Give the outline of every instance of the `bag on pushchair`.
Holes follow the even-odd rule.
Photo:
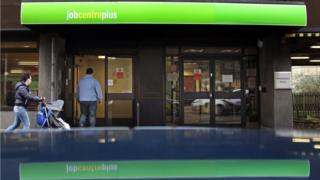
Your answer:
[[[70,129],[70,125],[64,121],[63,120],[62,118],[58,117],[58,116],[62,109],[64,102],[63,100],[58,100],[47,104],[43,102],[41,103],[39,112],[37,114],[37,124],[42,128],[53,128]]]

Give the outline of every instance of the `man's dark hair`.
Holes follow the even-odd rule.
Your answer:
[[[86,73],[87,74],[93,74],[93,69],[91,68],[87,68]]]
[[[31,75],[27,73],[26,73],[22,75],[20,81],[26,82],[28,78],[29,79],[31,76]]]

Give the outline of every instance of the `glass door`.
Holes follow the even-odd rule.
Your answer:
[[[210,60],[192,60],[186,59],[183,63],[183,89],[182,108],[184,124],[187,125],[207,125],[211,124],[211,103],[212,99],[209,97],[211,96],[210,89]]]
[[[214,85],[215,87],[213,92],[215,101],[214,108],[215,108],[214,113],[215,124],[226,124],[224,125],[240,124],[242,123],[241,118],[242,120],[242,111],[245,107],[242,104],[242,94],[241,81],[241,77],[240,60],[214,60],[214,69],[215,73],[214,80]]]
[[[241,77],[240,60],[226,60],[224,59],[220,60],[213,58],[202,59],[196,58],[185,58],[183,61],[183,77],[182,82],[183,86],[181,99],[182,105],[181,109],[183,116],[183,125],[242,125],[242,115],[245,107],[242,102]]]
[[[107,56],[107,79],[106,85],[107,87],[106,109],[107,117],[107,124],[110,126],[134,126],[134,114],[133,107],[134,97],[133,90],[134,92],[133,71],[133,58],[129,56]]]

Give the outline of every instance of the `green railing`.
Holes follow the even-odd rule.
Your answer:
[[[300,127],[320,128],[320,93],[293,93],[293,106],[294,118],[295,126],[299,128]]]

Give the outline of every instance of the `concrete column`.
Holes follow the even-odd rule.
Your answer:
[[[165,108],[164,99],[163,95],[165,90],[164,85],[164,79],[165,70],[163,52],[163,48],[152,44],[143,44],[139,49],[138,56],[139,60],[138,67],[138,75],[137,73],[139,91],[138,100],[140,104],[140,111],[139,125],[145,126],[156,125],[165,125],[165,121],[164,112]]]
[[[262,89],[260,101],[261,113],[261,123],[263,127],[280,128],[293,128],[293,114],[292,93],[291,89],[284,89],[279,90],[274,88],[274,72],[281,71],[291,71],[291,65],[290,54],[287,45],[283,42],[281,37],[271,36],[263,39],[263,44],[260,48],[260,78]]]
[[[62,77],[64,58],[65,60],[65,42],[62,38],[55,34],[40,34],[39,49],[39,96],[45,96],[49,102],[58,99],[62,93],[63,81]]]

